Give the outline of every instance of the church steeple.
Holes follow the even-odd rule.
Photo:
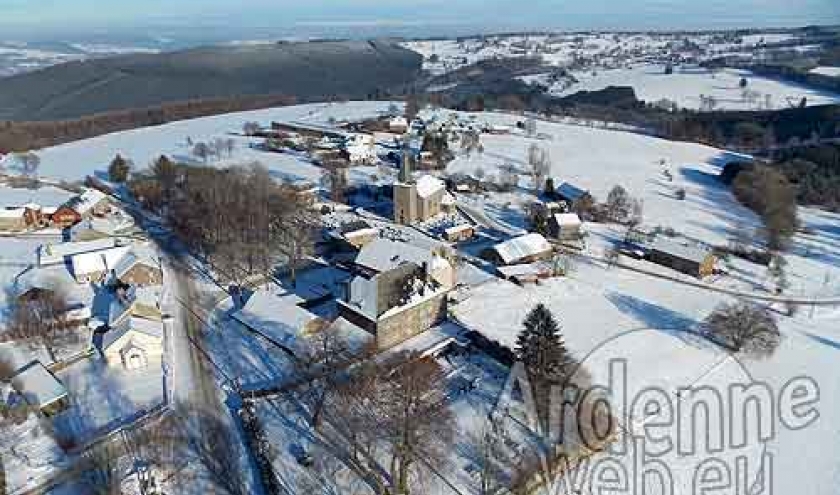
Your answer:
[[[404,139],[401,156],[401,164],[398,179],[399,182],[407,184],[413,182],[414,151],[411,149],[409,135],[405,134]]]

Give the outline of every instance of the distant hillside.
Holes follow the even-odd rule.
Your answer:
[[[98,113],[157,106],[173,102],[264,95],[288,95],[302,101],[334,97],[359,99],[399,90],[414,80],[421,68],[422,56],[388,42],[342,41],[337,42],[289,43],[243,46],[208,47],[161,54],[140,54],[62,64],[34,72],[0,79],[0,120],[31,121],[73,119]]]

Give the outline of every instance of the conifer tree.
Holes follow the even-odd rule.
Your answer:
[[[517,357],[523,364],[527,372],[536,404],[538,416],[545,429],[548,422],[552,386],[563,386],[575,372],[576,363],[574,359],[566,348],[560,333],[560,327],[551,312],[542,304],[538,304],[527,316],[523,323],[524,327],[517,338],[516,351]]]

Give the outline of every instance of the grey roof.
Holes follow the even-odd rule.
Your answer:
[[[358,254],[355,260],[356,264],[380,273],[394,269],[406,263],[413,263],[420,266],[431,261],[434,256],[431,252],[406,243],[383,238],[378,238],[363,247]]]
[[[63,384],[39,361],[33,361],[19,370],[11,379],[12,386],[24,399],[28,404],[40,407],[45,407],[67,396],[67,391]]]
[[[660,236],[658,236],[648,245],[651,250],[667,254],[674,257],[700,263],[704,261],[711,252],[707,249],[696,246],[690,246],[684,245],[674,240]]]
[[[569,201],[576,201],[581,198],[589,194],[588,191],[582,189],[567,182],[564,182],[555,190],[556,194]]]
[[[121,324],[116,328],[111,329],[102,336],[102,350],[107,349],[125,335],[133,331],[141,333],[162,339],[163,337],[163,327],[161,322],[156,322],[139,318],[130,318]]]

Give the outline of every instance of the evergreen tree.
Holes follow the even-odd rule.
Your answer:
[[[131,165],[129,161],[128,161],[118,154],[111,162],[108,169],[109,177],[112,182],[123,183],[127,180]]]
[[[527,316],[523,323],[524,327],[517,338],[516,349],[517,358],[522,362],[527,372],[536,404],[538,416],[543,424],[543,428],[547,428],[552,386],[563,386],[575,371],[576,363],[574,359],[566,348],[560,333],[560,327],[551,312],[542,304],[538,304]]]

